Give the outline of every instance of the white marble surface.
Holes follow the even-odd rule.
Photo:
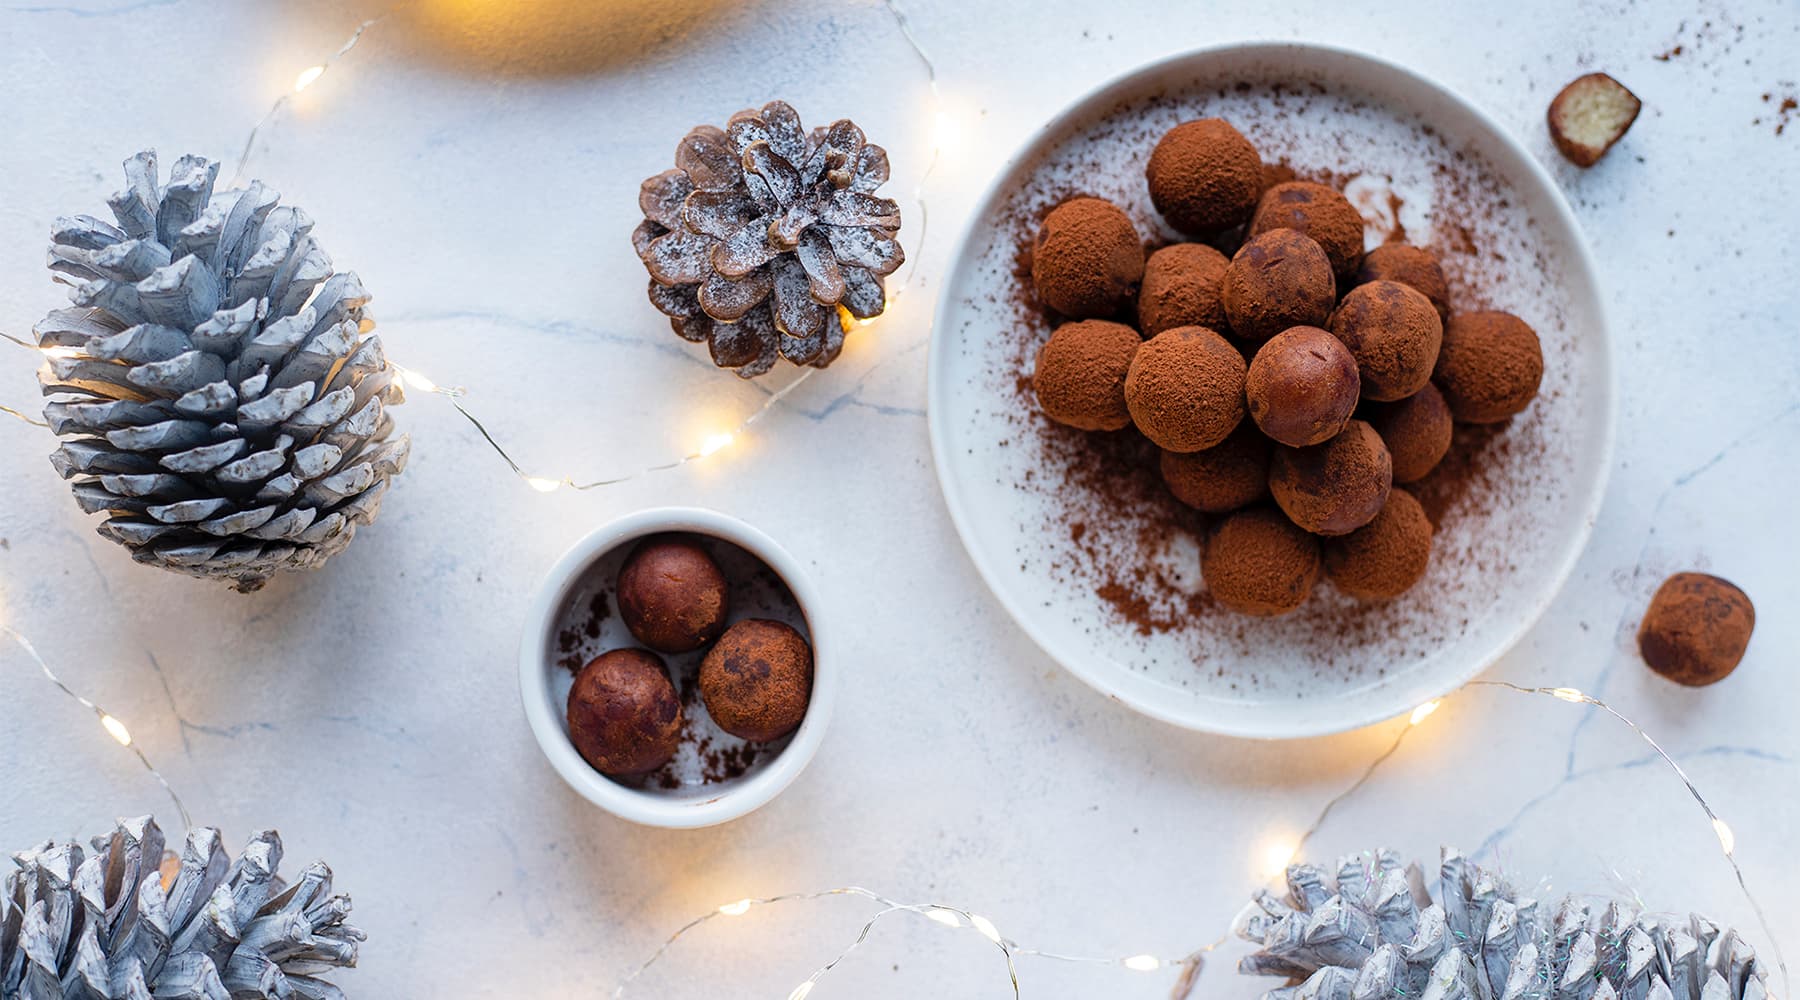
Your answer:
[[[415,457],[378,524],[326,569],[247,597],[140,568],[95,534],[46,463],[46,432],[0,421],[0,611],[74,681],[127,721],[197,814],[238,842],[263,825],[280,827],[295,858],[328,857],[370,935],[360,968],[341,977],[353,996],[597,997],[686,917],[735,897],[847,883],[970,906],[1028,945],[1102,953],[1180,953],[1214,938],[1259,878],[1268,843],[1296,832],[1390,740],[1399,722],[1333,738],[1265,745],[1185,733],[1129,714],[1050,665],[983,590],[945,518],[926,445],[923,374],[934,280],[980,184],[1034,125],[1095,83],[1169,51],[1234,38],[1303,36],[1371,50],[1414,66],[1486,106],[1552,165],[1598,252],[1623,369],[1620,444],[1601,526],[1555,610],[1489,676],[1599,691],[1658,733],[1737,830],[1738,853],[1780,936],[1795,936],[1796,642],[1793,506],[1800,371],[1793,225],[1800,194],[1800,125],[1777,135],[1773,104],[1796,90],[1800,11],[1786,1],[1576,5],[1533,0],[1454,11],[1430,2],[1163,5],[1155,2],[975,4],[914,0],[918,37],[936,58],[956,139],[927,185],[929,232],[908,204],[917,286],[744,442],[702,464],[595,493],[540,496],[510,477],[442,399],[417,398],[402,411]],[[639,179],[663,168],[686,127],[780,95],[813,120],[851,114],[894,153],[898,198],[924,169],[933,123],[921,70],[883,7],[867,2],[508,4],[436,1],[393,13],[263,134],[249,169],[316,216],[326,246],[365,279],[392,355],[472,394],[471,401],[533,470],[597,476],[662,460],[753,410],[773,387],[721,378],[650,311],[628,243]],[[676,502],[719,506],[772,532],[812,567],[840,629],[846,685],[819,759],[784,796],[747,820],[692,834],[638,829],[601,814],[562,785],[536,751],[517,703],[514,659],[524,602],[557,552],[590,527],[633,508]],[[0,329],[19,334],[62,298],[41,263],[54,215],[101,209],[123,157],[143,145],[233,159],[269,102],[380,5],[3,0],[0,25]],[[1570,706],[1475,692],[1448,703],[1316,839],[1322,854],[1385,843],[1422,855],[1447,840],[1563,888],[1630,887],[1651,904],[1750,922],[1709,830],[1679,789],[1621,729]],[[10,650],[0,652],[0,844],[104,829],[117,814],[170,810],[135,763]],[[637,996],[781,996],[850,937],[866,908],[836,902],[759,915],[692,938]],[[1747,662],[1717,688],[1680,691],[1647,673],[1631,651],[1636,615],[1663,574],[1709,568],[1744,585],[1762,614]],[[1003,965],[986,942],[917,921],[888,925],[814,997],[1006,996]],[[1583,174],[1554,158],[1541,120],[1559,84],[1589,67],[1613,71],[1647,102],[1638,126],[1601,166]],[[1171,977],[1025,962],[1029,997],[1163,996]],[[32,357],[0,344],[0,404],[36,408]],[[1248,997],[1260,988],[1218,962],[1201,994]]]

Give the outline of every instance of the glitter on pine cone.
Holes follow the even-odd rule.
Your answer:
[[[898,203],[872,193],[890,178],[887,154],[848,119],[807,133],[793,107],[779,101],[734,115],[723,129],[703,125],[687,133],[676,150],[676,167],[644,181],[639,204],[646,217],[631,238],[650,275],[649,299],[684,340],[708,343],[714,363],[748,379],[765,373],[782,357],[797,365],[826,368],[842,350],[847,321],[873,318],[886,308],[884,280],[905,258],[896,237],[902,224]]]
[[[311,234],[312,219],[260,184],[215,193],[218,163],[194,156],[179,158],[162,186],[154,151],[126,160],[127,187],[108,200],[118,225],[85,215],[57,219],[48,264],[71,289],[75,307],[52,311],[33,331],[48,360],[39,373],[50,428],[65,441],[51,458],[85,512],[108,514],[98,533],[127,547],[137,561],[201,578],[230,579],[241,591],[258,589],[277,571],[315,568],[349,544],[358,526],[374,520],[390,480],[404,469],[410,441],[395,431],[388,409],[405,398],[363,308],[370,298],[353,272],[339,272]]]
[[[362,932],[344,922],[351,909],[349,896],[332,892],[332,872],[322,861],[307,866],[291,884],[277,874],[284,850],[275,831],[259,832],[235,859],[223,849],[218,829],[202,828],[190,832],[176,869],[165,873],[164,834],[149,817],[121,820],[112,835],[93,838],[91,855],[78,844],[48,842],[13,857],[18,869],[7,877],[0,901],[0,1000],[203,998],[207,1000],[343,999],[345,993],[319,976],[355,965]]]
[[[1239,964],[1243,974],[1283,976],[1295,983],[1266,993],[1265,1000],[1387,1000],[1398,996],[1428,1000],[1767,1000],[1766,973],[1746,940],[1702,916],[1678,917],[1643,912],[1621,898],[1566,895],[1552,909],[1518,893],[1496,874],[1475,865],[1453,849],[1444,848],[1439,875],[1439,899],[1434,903],[1418,865],[1405,865],[1395,851],[1383,850],[1341,858],[1334,872],[1303,863],[1287,869],[1288,898],[1263,890],[1237,923],[1236,933],[1262,947]]]

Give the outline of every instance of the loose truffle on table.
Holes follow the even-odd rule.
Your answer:
[[[1453,421],[1448,405],[1435,385],[1428,383],[1420,391],[1404,399],[1392,402],[1368,404],[1367,419],[1380,435],[1391,455],[1394,481],[1398,483],[1416,482],[1431,472],[1449,451],[1453,436]]]
[[[587,762],[605,775],[624,776],[642,774],[656,769],[675,756],[683,723],[680,700],[660,658],[643,649],[619,649],[602,654],[579,671],[567,700],[567,720],[571,742]]]
[[[1348,279],[1355,274],[1362,257],[1364,248],[1363,219],[1351,203],[1339,192],[1323,185],[1302,181],[1291,181],[1273,186],[1262,194],[1247,234],[1253,237],[1275,229],[1290,228],[1309,236],[1323,248],[1337,277]]]
[[[1079,196],[1059,205],[1047,215],[1034,241],[1031,271],[1039,299],[1061,314],[1078,319],[1113,315],[1135,294],[1144,273],[1145,255],[1141,239],[1126,214],[1107,200]]]
[[[1360,285],[1379,280],[1395,281],[1411,287],[1425,295],[1437,310],[1442,322],[1448,322],[1450,315],[1449,285],[1436,256],[1430,249],[1402,243],[1388,243],[1367,252],[1356,274],[1355,284]]]
[[[1244,416],[1244,382],[1246,365],[1239,351],[1213,330],[1189,326],[1165,331],[1143,343],[1132,359],[1125,386],[1126,401],[1134,424],[1147,438],[1165,450],[1186,453],[1210,448],[1224,440]]]
[[[1293,326],[1323,326],[1336,302],[1336,287],[1331,265],[1323,249],[1312,238],[1291,229],[1276,229],[1253,237],[1238,249],[1225,273],[1221,291],[1222,303],[1233,333],[1248,340],[1263,341]]]
[[[1419,392],[1432,377],[1444,337],[1442,322],[1427,296],[1414,289],[1394,281],[1378,280],[1354,287],[1343,299],[1330,319],[1330,331],[1348,347],[1359,365],[1364,398],[1379,401],[1399,400]]]
[[[1535,331],[1521,319],[1507,312],[1489,311],[1454,315],[1446,331],[1433,376],[1456,420],[1473,423],[1491,423],[1505,420],[1523,411],[1538,392],[1544,369],[1542,349]]]
[[[723,629],[729,609],[729,592],[721,571],[703,546],[677,536],[659,535],[641,541],[624,562],[617,579],[616,596],[622,621],[641,643],[663,653],[679,653],[698,649],[715,639]]]
[[[1293,447],[1314,445],[1336,436],[1351,417],[1359,399],[1360,381],[1356,361],[1342,342],[1328,332],[1313,326],[1297,326],[1278,334],[1262,346],[1248,367],[1245,386],[1248,412],[1257,426],[1274,441]]]
[[[756,743],[777,739],[795,730],[806,714],[813,684],[813,660],[811,646],[796,630],[782,622],[763,619],[747,619],[733,624],[703,659],[699,673],[699,689],[708,713],[725,732]]]
[[[1139,327],[1146,338],[1179,326],[1200,326],[1222,331],[1226,328],[1226,316],[1221,297],[1221,287],[1229,261],[1221,252],[1205,244],[1179,243],[1164,247],[1151,254],[1146,264],[1137,304]]]
[[[1328,539],[1323,544],[1324,572],[1339,590],[1358,600],[1386,600],[1405,592],[1422,578],[1428,565],[1434,530],[1420,503],[1406,490],[1394,488],[1377,516],[1368,524],[1345,535]]]
[[[1645,663],[1662,676],[1686,686],[1706,686],[1731,674],[1742,660],[1755,625],[1755,610],[1748,596],[1735,585],[1719,577],[1695,572],[1683,572],[1672,575],[1658,588],[1638,632],[1638,644]]]
[[[1202,577],[1209,592],[1223,605],[1242,614],[1263,617],[1285,614],[1300,606],[1314,588],[1320,571],[1321,560],[1318,540],[1294,525],[1278,511],[1258,507],[1231,514],[1222,521],[1207,540],[1202,553]]]
[[[1103,320],[1084,320],[1064,324],[1057,329],[1039,351],[1032,384],[1041,407],[1053,421],[1083,430],[1106,431],[1123,429],[1132,421],[1125,401],[1125,382],[1131,362],[1142,342],[1136,331],[1122,324]]]
[[[1351,419],[1339,435],[1326,442],[1305,448],[1275,447],[1271,461],[1270,490],[1279,506],[1297,526],[1316,534],[1331,536],[1346,534],[1370,522],[1379,514],[1392,487],[1391,459],[1380,437],[1367,422]]]
[[[1173,495],[1184,504],[1207,513],[1223,513],[1249,505],[1266,495],[1271,444],[1250,421],[1242,421],[1223,442],[1202,451],[1188,453],[1160,452],[1159,468],[1163,480]]]
[[[1155,146],[1147,163],[1146,178],[1154,207],[1172,227],[1191,236],[1206,236],[1242,224],[1253,215],[1262,186],[1262,162],[1254,146],[1234,127],[1222,119],[1212,118],[1183,122],[1164,135]]]

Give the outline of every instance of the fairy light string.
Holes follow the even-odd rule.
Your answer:
[[[612,996],[620,1000],[631,983],[664,958],[673,946],[693,931],[718,918],[743,915],[755,907],[775,903],[818,900],[835,896],[859,896],[883,906],[838,955],[804,979],[788,996],[788,1000],[805,1000],[820,980],[867,939],[876,923],[897,911],[919,913],[947,927],[975,931],[1000,946],[1016,998],[1020,996],[1015,960],[1025,956],[1077,963],[1113,966],[1144,973],[1172,967],[1181,970],[1169,998],[1183,1000],[1189,996],[1203,966],[1204,955],[1224,944],[1230,933],[1180,959],[1164,959],[1148,953],[1121,957],[1092,957],[1069,955],[1026,948],[1000,935],[991,921],[962,908],[937,903],[904,904],[856,886],[760,898],[748,898],[725,904],[682,925],[619,983]],[[1754,912],[1782,978],[1784,994],[1791,994],[1788,965],[1762,907],[1735,856],[1735,835],[1683,768],[1644,728],[1606,702],[1572,687],[1531,687],[1504,681],[1476,679],[1446,698],[1473,688],[1490,688],[1595,708],[1607,714],[1645,742],[1679,779],[1705,815],[1736,878],[1737,887]],[[1268,859],[1273,878],[1286,871],[1336,808],[1362,791],[1381,767],[1398,753],[1408,737],[1440,708],[1445,699],[1426,701],[1412,710],[1388,747],[1374,758],[1351,784],[1325,802],[1305,832],[1290,844],[1278,844]]]
[[[36,666],[46,680],[64,695],[95,715],[102,730],[115,742],[130,751],[167,794],[177,810],[185,829],[192,828],[192,821],[184,802],[166,778],[155,766],[134,738],[124,722],[82,694],[73,689],[56,674],[28,638],[8,625],[0,624],[0,632],[13,641]]]

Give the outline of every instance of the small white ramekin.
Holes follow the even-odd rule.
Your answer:
[[[643,510],[612,521],[579,540],[554,564],[539,588],[528,611],[520,651],[520,689],[527,719],[541,750],[561,777],[586,799],[617,816],[640,824],[669,828],[697,828],[730,821],[763,806],[788,786],[811,761],[829,724],[838,682],[827,625],[821,620],[819,595],[796,559],[763,532],[735,518],[708,509],[667,507]],[[807,714],[787,745],[765,766],[720,785],[703,797],[680,797],[619,784],[588,765],[568,736],[565,707],[556,695],[552,677],[559,669],[557,643],[560,614],[593,566],[611,552],[642,537],[667,532],[692,533],[733,543],[761,560],[785,582],[805,618],[814,654],[814,678]]]

